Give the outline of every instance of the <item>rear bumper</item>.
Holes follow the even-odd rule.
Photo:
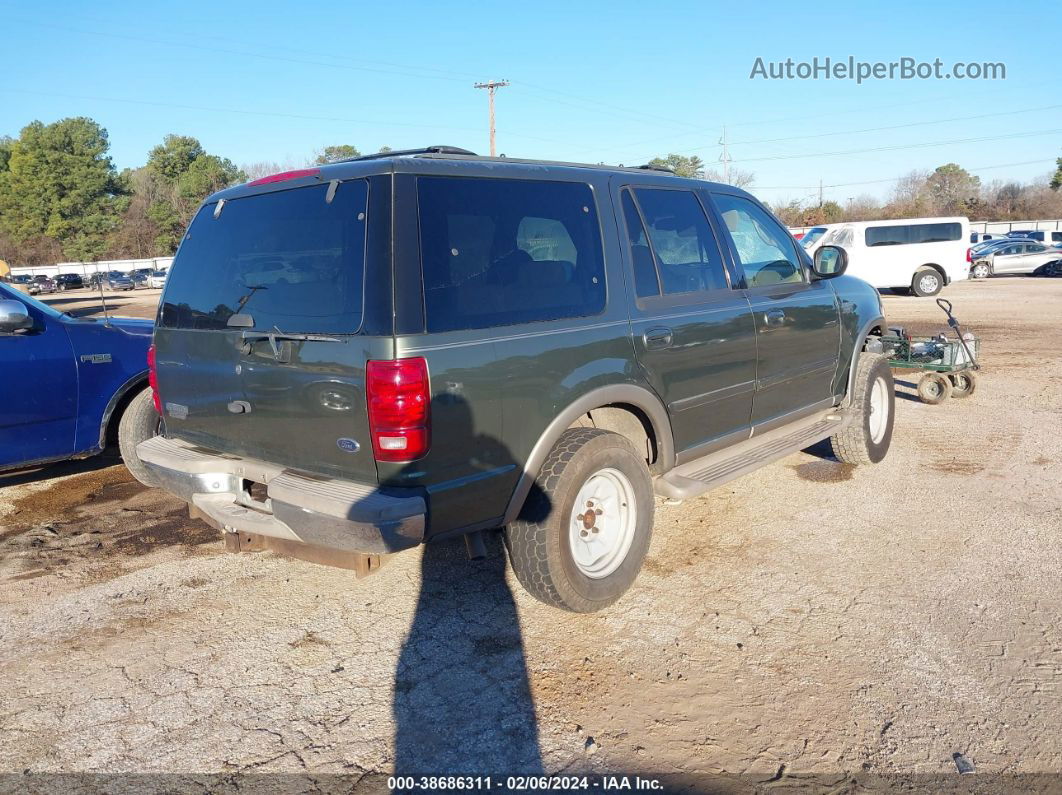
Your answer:
[[[371,554],[386,554],[415,546],[424,540],[426,505],[422,496],[385,493],[377,487],[327,477],[306,475],[264,461],[213,452],[186,442],[159,436],[141,443],[137,448],[139,458],[158,478],[162,488],[187,501],[223,531],[252,533],[344,551]],[[246,491],[246,480],[266,485],[267,501],[255,502]]]

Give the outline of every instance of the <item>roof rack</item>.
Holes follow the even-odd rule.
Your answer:
[[[673,174],[675,173],[673,169],[667,166],[649,163],[638,166],[637,169],[658,171]]]
[[[361,161],[390,157],[423,154],[441,154],[475,156],[475,152],[458,147],[446,145],[434,145],[429,147],[400,150],[395,150],[341,159],[330,163],[341,163]]]

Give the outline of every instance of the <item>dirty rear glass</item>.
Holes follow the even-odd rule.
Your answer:
[[[171,328],[226,329],[228,319],[237,312],[252,316],[255,329],[342,334],[356,332],[361,324],[364,272],[367,182],[360,180],[340,183],[331,202],[326,202],[328,185],[292,189],[227,201],[216,216],[217,204],[204,205],[193,220],[169,274],[163,300],[160,325]]]

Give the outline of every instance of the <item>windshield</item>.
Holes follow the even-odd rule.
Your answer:
[[[816,227],[809,230],[799,241],[804,248],[808,249],[820,239],[824,235],[827,230],[826,227]]]
[[[361,326],[368,182],[356,180],[339,184],[333,197],[328,197],[328,185],[318,185],[229,200],[218,210],[217,203],[203,206],[193,220],[168,277],[159,325],[172,328],[225,329],[232,314],[250,314],[256,329],[311,333],[355,333]]]

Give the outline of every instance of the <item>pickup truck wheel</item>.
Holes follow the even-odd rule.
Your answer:
[[[830,438],[833,453],[839,461],[855,465],[877,463],[884,459],[890,447],[893,430],[895,402],[894,383],[891,370],[884,356],[862,352],[856,364],[856,373],[852,389],[851,411],[855,415],[847,427]]]
[[[597,611],[615,602],[630,586],[640,570],[649,545],[654,515],[654,494],[645,461],[625,437],[596,428],[567,429],[548,455],[519,519],[505,529],[505,540],[511,565],[519,581],[531,595],[549,605],[581,613]]]
[[[146,486],[157,487],[159,484],[153,474],[140,460],[136,453],[136,446],[141,442],[151,438],[157,434],[160,424],[160,419],[154,407],[151,390],[147,388],[138,393],[126,406],[120,418],[118,428],[118,439],[121,456],[126,467],[136,480]]]

